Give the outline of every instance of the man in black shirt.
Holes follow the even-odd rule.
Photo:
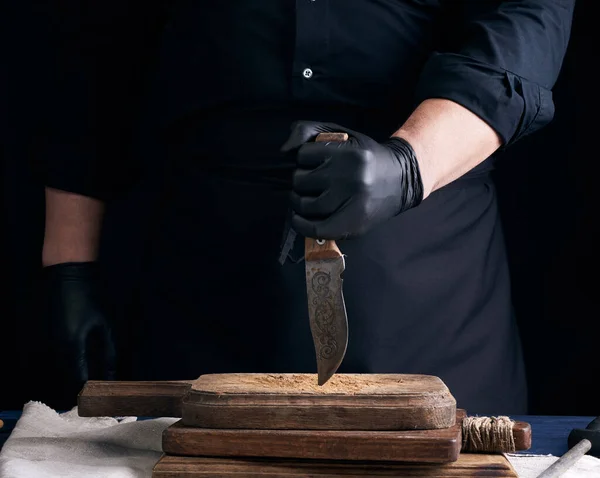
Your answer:
[[[172,2],[145,2],[142,8],[123,1],[83,7],[72,1],[50,8],[48,41],[57,57],[55,76],[48,80],[48,103],[44,109],[46,128],[36,150],[36,161],[47,190],[47,216],[43,258],[50,297],[49,320],[74,377],[88,379],[90,335],[108,336],[107,316],[97,298],[94,280],[103,213],[119,217],[118,204],[135,204],[140,188],[130,186],[129,164],[139,166],[156,197],[127,218],[138,228],[137,219],[150,211],[152,227],[142,232],[150,247],[139,282],[141,311],[130,336],[122,332],[123,317],[114,325],[128,342],[118,350],[131,356],[130,379],[187,379],[211,372],[314,372],[316,368],[307,315],[304,266],[295,250],[283,267],[278,261],[284,224],[291,209],[291,226],[301,235],[336,239],[347,259],[344,287],[350,334],[348,350],[339,372],[434,374],[446,381],[461,407],[478,414],[526,413],[527,393],[519,339],[511,307],[510,283],[491,170],[498,151],[546,125],[554,115],[552,92],[568,43],[575,0],[471,1],[417,0],[234,0],[176,0]],[[312,141],[320,131],[346,131],[351,138],[344,144],[317,144]],[[112,368],[114,349],[104,344],[106,368]],[[124,232],[113,229],[112,237],[127,242]],[[122,262],[108,278],[125,273]]]

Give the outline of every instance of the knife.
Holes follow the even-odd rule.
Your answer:
[[[335,241],[313,238],[305,238],[305,257],[308,309],[311,331],[317,359],[318,385],[324,385],[335,373],[342,362],[345,355],[348,341],[348,330],[347,317],[342,287],[343,282],[342,275],[345,269],[345,262],[344,257]],[[345,133],[320,133],[315,140],[321,142],[346,141],[349,136]]]

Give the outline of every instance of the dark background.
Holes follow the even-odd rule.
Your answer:
[[[522,333],[529,378],[532,414],[596,416],[600,413],[600,400],[595,393],[594,381],[600,379],[598,293],[595,289],[598,257],[595,208],[597,147],[595,114],[597,79],[593,74],[598,38],[591,21],[593,0],[578,0],[571,42],[560,77],[554,91],[556,113],[554,121],[542,131],[519,142],[503,155],[496,174],[512,275],[515,307]],[[2,52],[10,67],[0,70],[1,104],[0,129],[3,191],[1,197],[0,272],[3,277],[0,295],[0,409],[20,409],[25,402],[32,399],[44,401],[51,394],[43,389],[52,386],[52,377],[40,376],[45,359],[38,344],[44,341],[39,315],[31,307],[31,293],[40,264],[44,215],[43,187],[33,180],[27,167],[27,159],[30,154],[28,136],[35,126],[36,106],[43,102],[36,81],[36,74],[51,59],[32,36],[20,34],[18,24],[0,19]]]

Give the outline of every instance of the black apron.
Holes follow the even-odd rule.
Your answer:
[[[210,171],[203,162],[182,154],[168,158],[167,189],[158,196],[158,207],[151,211],[150,228],[140,235],[148,245],[140,280],[139,311],[125,349],[133,361],[131,378],[145,380],[193,379],[204,373],[233,372],[317,372],[307,313],[304,261],[288,261],[282,267],[278,261],[290,190],[276,183],[256,181],[249,175]],[[474,414],[522,414],[526,412],[526,386],[518,333],[511,306],[510,282],[495,189],[487,167],[479,168],[429,196],[421,205],[394,218],[363,237],[338,242],[347,259],[343,285],[349,325],[349,345],[339,372],[434,374],[445,381],[461,407]],[[296,258],[302,255],[302,237],[297,238]]]

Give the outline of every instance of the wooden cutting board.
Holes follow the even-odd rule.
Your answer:
[[[342,430],[426,430],[452,427],[456,421],[456,401],[443,381],[436,376],[403,374],[336,374],[323,386],[317,386],[317,374],[206,374],[191,382],[88,382],[78,397],[79,416],[181,416],[183,426],[217,429]],[[159,413],[162,406],[167,413]]]
[[[192,456],[247,457],[269,457],[303,459],[350,460],[416,461],[442,463],[456,461],[460,453],[461,445],[461,431],[459,423],[446,429],[399,431],[312,430],[241,430],[207,429],[195,427],[187,427],[179,421],[164,431],[162,442],[163,451],[169,455]]]
[[[324,386],[318,386],[316,374],[213,374],[202,376],[192,384],[182,403],[182,423],[187,426],[207,428],[238,429],[365,430],[398,430],[447,428],[455,424],[456,414],[456,401],[442,380],[437,377],[425,375],[391,374],[335,374]]]
[[[164,431],[162,442],[163,451],[169,455],[192,456],[248,457],[271,457],[301,459],[345,460],[360,461],[390,461],[440,463],[456,461],[460,454],[462,442],[461,423],[466,414],[465,410],[458,409],[455,426],[444,429],[395,431],[312,430],[275,430],[207,429],[195,427],[187,427],[179,421]],[[513,426],[513,437],[516,451],[528,450],[531,445],[531,428],[528,423],[516,422]]]
[[[517,474],[506,458],[502,455],[461,454],[457,461],[443,464],[397,463],[375,463],[355,462],[278,460],[238,458],[181,457],[164,455],[153,469],[152,478],[243,478],[275,477],[280,478],[354,478],[358,476],[397,478],[480,478],[484,477],[505,478],[518,478]]]

